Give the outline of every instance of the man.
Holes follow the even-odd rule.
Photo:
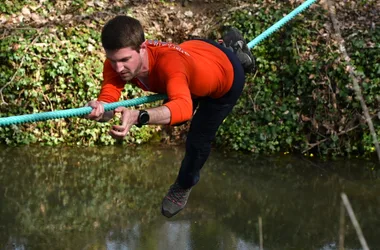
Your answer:
[[[103,74],[104,79],[100,93],[97,100],[88,103],[93,109],[87,118],[99,121],[107,121],[113,117],[114,111],[104,112],[103,103],[115,102],[119,100],[122,90],[127,82],[134,84],[144,90],[168,95],[168,100],[161,106],[145,110],[135,110],[119,107],[115,111],[121,114],[122,125],[114,125],[110,131],[110,135],[115,138],[124,138],[133,125],[141,126],[148,124],[166,124],[175,125],[192,119],[186,142],[186,153],[181,165],[178,176],[162,201],[162,214],[170,218],[185,207],[192,187],[199,181],[201,169],[210,154],[212,142],[221,123],[231,111],[242,91],[245,81],[244,70],[251,71],[254,67],[254,59],[238,30],[232,29],[224,36],[223,45],[207,40],[191,40],[178,45],[162,42],[145,40],[143,29],[139,21],[127,16],[117,16],[106,23],[102,31],[101,37],[106,56]],[[193,117],[193,112],[198,104],[197,110]]]

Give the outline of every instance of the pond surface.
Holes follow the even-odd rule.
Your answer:
[[[341,192],[345,192],[349,198],[370,249],[380,249],[380,175],[376,162],[354,160],[323,162],[298,156],[262,157],[234,152],[226,153],[214,149],[203,170],[199,184],[192,190],[187,207],[177,215],[169,220],[160,214],[161,201],[175,178],[184,153],[182,147],[141,146],[134,148],[124,146],[80,148],[70,147],[1,147],[0,148],[0,249],[71,249],[148,250],[199,250],[260,249],[258,218],[262,217],[264,249],[338,249]],[[345,225],[345,249],[361,249],[360,242],[347,215]]]

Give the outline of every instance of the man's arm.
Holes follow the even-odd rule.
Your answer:
[[[159,106],[159,107],[148,109],[147,108],[147,113],[148,111],[150,117],[149,124],[155,124],[160,125],[165,124],[169,124],[171,119],[171,113],[168,107],[164,106]]]
[[[104,110],[104,106],[105,102],[97,101],[90,101],[90,102],[85,105],[88,106],[89,106],[93,108],[93,109],[90,114],[84,116],[85,118],[98,121],[99,122],[106,122],[112,119],[114,115],[114,111],[109,111],[105,112]]]
[[[121,118],[122,125],[113,125],[109,133],[112,137],[116,139],[121,139],[125,137],[129,131],[132,126],[138,124],[139,110],[131,110],[124,107],[118,107],[115,111],[115,113],[121,113],[122,117]],[[165,106],[161,106],[155,108],[147,109],[150,119],[149,118],[148,124],[157,124],[155,125],[169,124],[171,119],[171,113],[169,109]]]
[[[91,106],[93,109],[89,115],[84,116],[85,118],[102,122],[106,122],[113,118],[115,112],[111,111],[104,112],[104,108],[103,104],[108,103],[115,102],[119,100],[121,95],[121,91],[124,89],[125,83],[120,77],[113,69],[108,59],[106,59],[103,66],[103,79],[102,87],[97,100],[91,101],[86,104],[86,106]]]

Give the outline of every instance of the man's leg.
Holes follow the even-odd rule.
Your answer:
[[[186,152],[176,181],[170,188],[168,193],[164,199],[162,206],[162,213],[167,217],[172,217],[184,208],[187,202],[191,189],[200,180],[200,171],[209,156],[211,149],[211,144],[215,137],[217,131],[220,125],[228,114],[230,113],[234,105],[229,103],[223,104],[215,103],[211,99],[201,101],[198,109],[192,120],[186,142]]]
[[[228,104],[220,104],[206,100],[200,103],[200,106],[192,121],[186,142],[186,153],[181,165],[177,181],[184,188],[189,188],[195,185],[199,180],[199,173],[210,153],[211,149],[211,144],[215,137],[217,130],[223,121],[232,110],[234,104],[226,103]]]

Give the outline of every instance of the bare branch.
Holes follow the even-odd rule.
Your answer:
[[[310,146],[301,153],[304,153],[319,145],[324,142],[331,139],[332,138],[326,138],[324,139],[319,141],[315,143],[309,144]],[[335,135],[340,136],[349,132],[355,129],[361,125],[359,124],[353,127],[343,131]]]
[[[351,60],[348,54],[344,45],[345,42],[341,35],[338,21],[335,14],[335,8],[332,4],[330,0],[327,0],[329,12],[333,25],[335,32],[336,37],[339,43],[339,48],[343,58],[347,64],[347,69],[351,78],[353,82],[355,93],[360,102],[365,118],[371,133],[376,150],[379,161],[380,161],[380,147],[378,142],[376,133],[374,128],[373,123],[369,114],[368,108],[365,102],[359,85],[359,81],[356,75],[356,71],[352,65]]]
[[[362,246],[363,250],[369,250],[369,248],[363,234],[359,224],[356,218],[355,214],[353,210],[346,194],[342,192],[341,196],[344,206],[345,206],[352,223],[355,229],[360,242]]]
[[[343,202],[341,202],[340,213],[340,221],[339,238],[339,250],[344,250],[344,246],[345,230],[345,208]]]
[[[16,71],[9,81],[3,86],[0,89],[0,97],[1,101],[0,105],[7,105],[7,104],[4,99],[3,92],[3,90],[13,82],[15,78],[18,73],[24,62],[25,56],[28,49],[34,44],[41,34],[41,32],[39,31],[35,38],[32,41],[25,49],[23,54],[24,54],[18,67]]]
[[[260,250],[261,250],[265,249],[263,247],[263,238],[262,223],[262,218],[260,215],[258,219],[259,225],[259,232],[260,246]]]

